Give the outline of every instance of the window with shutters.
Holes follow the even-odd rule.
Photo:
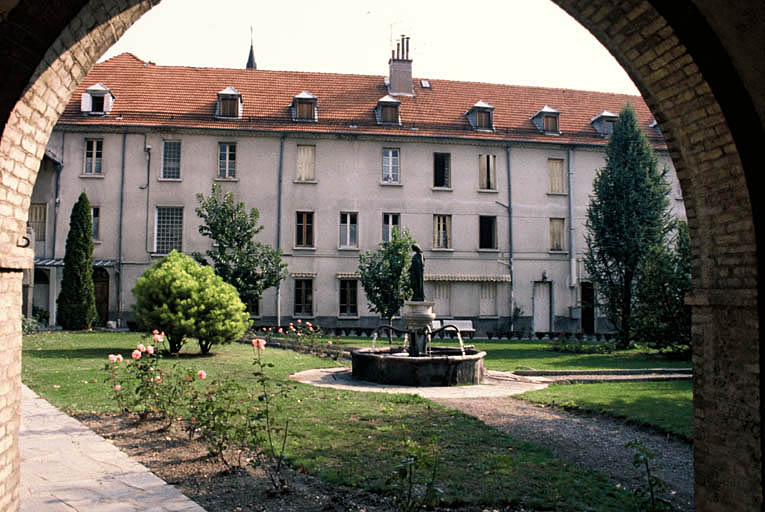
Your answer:
[[[47,203],[32,203],[29,208],[28,221],[28,225],[34,230],[35,241],[46,241],[47,211]]]
[[[296,101],[296,120],[314,120],[314,102],[308,101]]]
[[[355,212],[340,212],[339,248],[358,248],[358,214]]]
[[[452,247],[451,234],[451,215],[444,215],[438,214],[433,216],[433,249],[449,249]]]
[[[163,143],[163,160],[161,174],[161,178],[175,180],[180,179],[181,141],[173,140],[165,140]]]
[[[358,281],[355,279],[340,279],[339,316],[350,316],[354,317],[358,316],[358,303],[357,299]]]
[[[549,218],[550,247],[550,251],[560,252],[565,250],[564,247],[564,235],[565,219],[561,218]]]
[[[558,115],[543,115],[543,130],[546,132],[556,133],[559,131],[558,126]]]
[[[496,156],[488,154],[479,155],[479,190],[496,190],[496,180],[495,176]]]
[[[87,176],[102,176],[103,139],[85,139],[84,165],[83,174]]]
[[[316,181],[315,166],[315,161],[316,147],[313,145],[297,145],[296,182],[308,182],[313,183]]]
[[[554,194],[565,194],[566,192],[565,184],[564,161],[563,159],[554,159],[550,158],[548,161],[549,193]]]

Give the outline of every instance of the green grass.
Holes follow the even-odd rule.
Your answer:
[[[486,351],[485,367],[490,370],[509,371],[524,369],[547,370],[633,369],[652,368],[687,368],[691,366],[690,361],[676,360],[670,359],[657,353],[636,349],[618,351],[610,354],[578,354],[553,351],[550,343],[526,340],[513,341],[501,340],[466,340],[465,344],[475,345],[477,349]],[[371,345],[371,340],[367,338],[332,338],[333,343],[348,347],[365,347]],[[434,345],[457,346],[458,342],[447,339],[438,339],[433,341]],[[387,345],[387,338],[379,338],[377,345]],[[401,342],[394,339],[394,344]]]
[[[670,433],[687,440],[692,440],[693,428],[692,384],[690,380],[684,381],[632,382],[610,382],[570,385],[554,385],[541,390],[527,392],[516,397],[533,402],[606,414],[656,428],[660,431]]]
[[[598,474],[579,470],[561,462],[546,448],[515,440],[469,416],[443,407],[416,396],[343,391],[295,384],[287,400],[281,403],[281,418],[290,418],[287,457],[291,464],[327,481],[389,493],[393,491],[388,480],[401,460],[413,451],[436,453],[439,462],[436,485],[444,490],[446,503],[520,507],[543,510],[632,510],[635,506],[632,497]],[[72,414],[113,411],[117,408],[109,399],[109,384],[104,381],[106,354],[119,352],[126,356],[142,338],[138,334],[74,333],[57,332],[24,337],[22,373],[24,382],[45,398]],[[215,349],[214,356],[183,355],[180,360],[194,370],[205,369],[209,379],[225,376],[238,377],[244,382],[252,379],[252,348],[248,345],[235,344]],[[282,379],[291,373],[309,368],[333,366],[336,362],[290,351],[267,348],[263,357],[275,366],[269,370],[273,378]],[[428,477],[428,467],[419,467],[415,473],[421,482]]]

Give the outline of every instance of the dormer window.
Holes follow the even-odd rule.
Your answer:
[[[659,125],[656,119],[653,119],[649,126],[655,130],[658,134],[658,135],[663,137],[663,134]]]
[[[387,94],[386,96],[380,99],[375,110],[376,119],[378,124],[400,125],[400,114],[399,109],[400,105],[400,101]]]
[[[243,104],[241,94],[231,86],[217,93],[218,98],[216,112],[216,117],[227,118],[240,118],[242,113]]]
[[[294,97],[291,107],[293,121],[304,121],[317,122],[317,98],[309,92],[305,91]]]
[[[611,112],[605,110],[591,119],[591,124],[596,131],[604,138],[609,138],[613,132],[615,123],[619,116]]]
[[[104,115],[110,112],[115,98],[111,92],[104,84],[99,82],[86,90],[81,97],[81,112],[87,115]]]
[[[468,111],[465,114],[471,126],[474,130],[487,130],[494,131],[493,118],[494,107],[483,101],[479,101]]]
[[[533,115],[530,119],[540,133],[551,135],[556,135],[560,134],[559,119],[560,112],[546,104],[543,108]]]

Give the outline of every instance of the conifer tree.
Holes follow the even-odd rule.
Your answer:
[[[60,293],[57,300],[58,322],[64,329],[75,330],[91,328],[98,317],[96,308],[93,278],[93,250],[91,208],[86,193],[82,192],[71,213],[69,230],[66,241],[63,274]]]
[[[663,244],[672,225],[669,210],[668,197],[669,187],[665,180],[666,170],[660,171],[652,148],[639,127],[633,108],[628,104],[620,113],[606,151],[606,166],[597,172],[593,184],[593,191],[587,211],[586,232],[587,249],[584,260],[585,267],[598,291],[600,308],[619,331],[619,348],[627,348],[631,335],[631,318],[635,299],[634,292],[641,263],[656,245]]]

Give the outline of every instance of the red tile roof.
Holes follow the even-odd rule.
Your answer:
[[[414,79],[414,97],[399,96],[401,126],[377,125],[374,111],[378,100],[389,93],[382,76],[261,70],[157,66],[125,53],[96,65],[77,89],[59,122],[65,125],[179,127],[290,132],[345,133],[448,137],[482,139],[606,144],[590,123],[593,117],[605,110],[617,112],[629,101],[633,106],[643,131],[657,147],[665,147],[657,131],[649,126],[654,118],[640,96],[574,90],[429,79],[431,88],[421,88],[421,78]],[[111,112],[105,116],[87,116],[80,113],[80,96],[90,86],[99,82],[107,86],[116,98]],[[242,94],[243,114],[241,119],[215,119],[217,93],[230,85]],[[317,97],[318,123],[293,122],[290,109],[293,97],[306,90]],[[464,114],[479,100],[494,106],[494,132],[473,131]],[[546,105],[560,111],[560,136],[545,135],[538,132],[529,118]]]

